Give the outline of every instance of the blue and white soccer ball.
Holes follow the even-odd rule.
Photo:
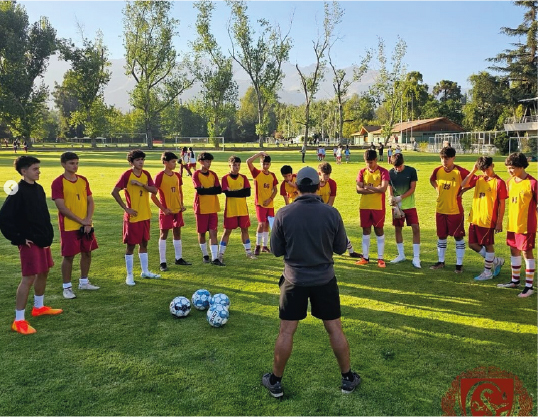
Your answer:
[[[187,298],[182,296],[178,296],[173,299],[170,304],[170,311],[173,316],[178,318],[185,317],[190,313],[191,309],[191,303]]]
[[[207,320],[209,324],[213,327],[220,327],[224,326],[227,322],[229,317],[229,313],[228,309],[224,306],[220,304],[213,304],[207,312]]]
[[[199,289],[193,293],[191,300],[193,306],[198,310],[205,310],[209,307],[209,303],[211,296],[210,292],[208,290],[204,289]]]
[[[218,293],[218,294],[213,295],[210,300],[210,306],[211,306],[219,304],[223,306],[228,309],[230,305],[230,300],[228,296],[222,293]]]

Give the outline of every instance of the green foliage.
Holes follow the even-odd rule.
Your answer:
[[[498,135],[497,136],[494,141],[494,145],[496,146],[499,151],[501,155],[508,155],[510,147],[509,141],[511,141],[505,131]]]

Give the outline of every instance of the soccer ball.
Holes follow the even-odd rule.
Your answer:
[[[207,312],[207,320],[210,325],[214,327],[221,327],[227,323],[229,317],[229,313],[228,309],[224,306],[219,304],[214,304],[216,305],[211,306]]]
[[[230,300],[228,296],[222,293],[220,293],[213,295],[210,299],[210,306],[215,306],[213,305],[219,304],[223,306],[227,309],[229,308],[230,304]]]
[[[209,307],[209,303],[211,296],[210,292],[208,290],[204,289],[199,289],[193,293],[191,300],[193,306],[198,310],[205,310]]]
[[[178,296],[173,299],[170,304],[170,311],[173,316],[178,318],[182,317],[186,317],[190,312],[191,308],[191,304],[187,298],[182,296]]]

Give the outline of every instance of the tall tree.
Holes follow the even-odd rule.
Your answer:
[[[232,14],[231,21],[228,31],[232,44],[231,56],[245,71],[250,78],[256,95],[258,120],[256,126],[256,133],[258,137],[260,147],[263,147],[263,140],[269,131],[266,114],[268,106],[276,101],[277,92],[281,86],[284,75],[281,64],[288,59],[292,43],[288,33],[283,35],[278,24],[271,24],[265,19],[258,19],[256,24],[251,24],[247,15],[247,2],[227,0],[227,4],[231,7]],[[256,33],[252,28],[259,27],[259,36],[255,39]]]
[[[414,120],[422,117],[422,110],[424,106],[429,100],[428,85],[423,83],[423,77],[421,73],[417,71],[412,71],[406,74],[403,87],[403,99],[406,102],[401,103],[403,107],[403,120]]]
[[[153,133],[154,125],[161,111],[170,105],[182,92],[193,84],[193,79],[189,78],[184,61],[179,61],[176,51],[172,44],[172,40],[179,21],[170,17],[171,5],[170,1],[146,1],[137,0],[127,3],[123,11],[124,39],[126,66],[126,73],[134,78],[136,85],[131,93],[131,103],[135,108],[143,111],[144,115],[145,130],[148,142],[148,147],[153,148]]]
[[[446,117],[458,124],[461,124],[463,120],[463,114],[462,110],[465,103],[465,96],[462,95],[460,87],[457,82],[446,80],[442,80],[433,87],[432,94],[435,99],[438,99],[438,103],[436,106],[436,117]]]
[[[0,6],[0,119],[4,121],[13,133],[28,139],[41,122],[44,103],[48,96],[48,91],[43,82],[37,84],[36,79],[43,75],[47,67],[50,55],[56,50],[56,32],[45,17],[41,17],[39,21],[30,25],[26,11],[23,6],[13,1],[1,1]]]

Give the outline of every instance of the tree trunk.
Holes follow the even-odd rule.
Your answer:
[[[148,120],[146,120],[146,124],[145,125],[146,129],[146,134],[147,146],[149,150],[153,149],[153,140],[152,133],[151,122]]]

